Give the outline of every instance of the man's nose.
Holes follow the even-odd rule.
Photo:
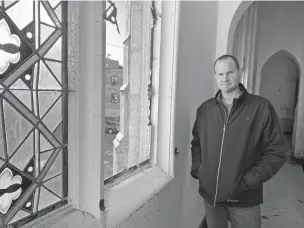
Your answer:
[[[224,74],[224,80],[227,81],[229,79],[228,74]]]

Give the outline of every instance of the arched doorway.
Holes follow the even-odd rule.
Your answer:
[[[297,61],[290,53],[281,50],[277,52],[268,59],[263,66],[261,72],[260,95],[266,98],[271,102],[275,109],[277,113],[279,118],[280,124],[282,130],[286,136],[287,140],[290,144],[291,148],[294,148],[294,139],[295,134],[293,134],[296,122],[295,120],[297,115],[296,108],[298,98],[299,82],[300,73],[299,66]]]

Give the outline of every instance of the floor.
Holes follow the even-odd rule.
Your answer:
[[[303,170],[301,166],[296,164],[286,163],[278,173],[269,181],[264,185],[264,203],[261,208],[262,208],[262,214],[263,228],[275,228],[279,227],[286,228],[288,227],[293,228],[303,228],[304,220],[304,174]]]
[[[269,181],[264,185],[264,203],[261,208],[262,208],[262,214],[263,228],[275,228],[279,227],[286,228],[284,227],[297,228],[303,228],[304,220],[304,171],[301,165],[295,164],[296,163],[287,162],[277,174]],[[286,139],[291,147],[291,135],[285,135]]]

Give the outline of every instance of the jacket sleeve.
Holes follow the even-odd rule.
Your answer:
[[[191,174],[193,178],[198,179],[197,174],[198,171],[201,164],[201,151],[200,138],[198,130],[197,118],[196,117],[192,131],[193,138],[191,142],[191,151],[192,161],[191,170]]]
[[[264,126],[263,137],[263,154],[261,160],[254,165],[252,169],[245,173],[243,179],[248,188],[256,188],[273,177],[280,169],[284,164],[287,159],[288,154],[289,150],[284,136],[281,130],[278,117],[276,112],[272,105],[269,102],[269,109]]]

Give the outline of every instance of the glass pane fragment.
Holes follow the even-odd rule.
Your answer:
[[[34,154],[33,143],[33,134],[31,134],[23,143],[21,146],[13,156],[10,160],[9,162],[21,170],[23,170],[29,161],[30,161]]]
[[[5,125],[7,144],[7,149],[9,156],[16,148],[29,132],[32,128],[32,124],[31,124],[20,114],[5,101],[4,102],[4,111]]]
[[[56,7],[55,12],[60,22],[62,22],[62,8],[61,4],[60,4]]]
[[[52,26],[55,26],[53,22],[49,16],[45,8],[41,2],[40,4],[40,21]]]
[[[60,201],[60,198],[59,198],[46,189],[42,186],[40,188],[40,194],[39,201],[38,210],[40,210],[57,202]]]
[[[32,103],[31,96],[31,91],[29,90],[11,90],[12,93],[26,106],[31,110],[32,110],[32,108],[31,101]]]
[[[23,218],[25,218],[25,217],[30,215],[30,214],[21,210],[13,217],[13,219],[8,223],[11,224]]]
[[[52,149],[53,147],[47,140],[43,135],[43,134],[40,133],[40,152],[41,152]]]
[[[59,82],[62,83],[62,79],[60,78],[62,78],[61,74],[62,76],[62,64],[59,62],[52,61],[46,60],[45,61],[46,65],[50,68],[52,72],[56,77]]]
[[[27,90],[28,88],[26,84],[20,79],[19,79],[13,84],[12,85],[10,88],[11,89],[16,89]]]
[[[43,153],[40,154],[40,171],[43,169],[50,156],[51,156],[54,151],[55,150],[53,150]]]
[[[62,197],[62,175],[60,175],[56,177],[51,179],[51,180],[46,181],[45,183],[44,181],[44,186],[45,186],[59,196]]]
[[[60,1],[61,3],[61,0],[49,0],[50,5],[54,8]],[[56,9],[57,9],[57,8],[56,7]]]
[[[55,28],[42,24],[40,24],[40,44],[43,44],[46,39],[55,31]]]
[[[48,172],[44,178],[44,180],[46,180],[57,175],[62,173],[62,153],[60,152],[57,156],[54,162]],[[41,155],[41,156],[45,154],[44,153],[42,154]]]
[[[31,22],[33,21],[33,1],[26,1],[22,0],[7,10],[6,11],[6,12],[17,26],[19,29],[20,30],[21,30],[27,25]]]
[[[1,167],[4,163],[4,161],[0,159],[0,169]]]
[[[62,130],[63,126],[61,122],[56,128],[54,132],[53,131],[54,136],[58,139],[61,144],[63,142],[63,139]]]
[[[63,92],[55,91],[40,91],[38,92],[39,106],[39,111],[40,116],[43,116],[47,110],[51,107],[61,94]]]
[[[51,132],[53,132],[58,125],[62,120],[62,104],[61,99],[63,98],[59,98],[59,99],[49,112],[46,115],[43,119],[42,121]]]
[[[47,68],[45,64],[41,61],[40,62],[39,78],[39,82],[38,87],[40,89],[48,89],[61,90],[62,88],[58,83],[52,74]]]
[[[61,61],[62,57],[62,51],[61,53],[62,47],[62,38],[60,37],[52,47],[45,55],[44,57],[49,59],[53,59],[56,60]]]

